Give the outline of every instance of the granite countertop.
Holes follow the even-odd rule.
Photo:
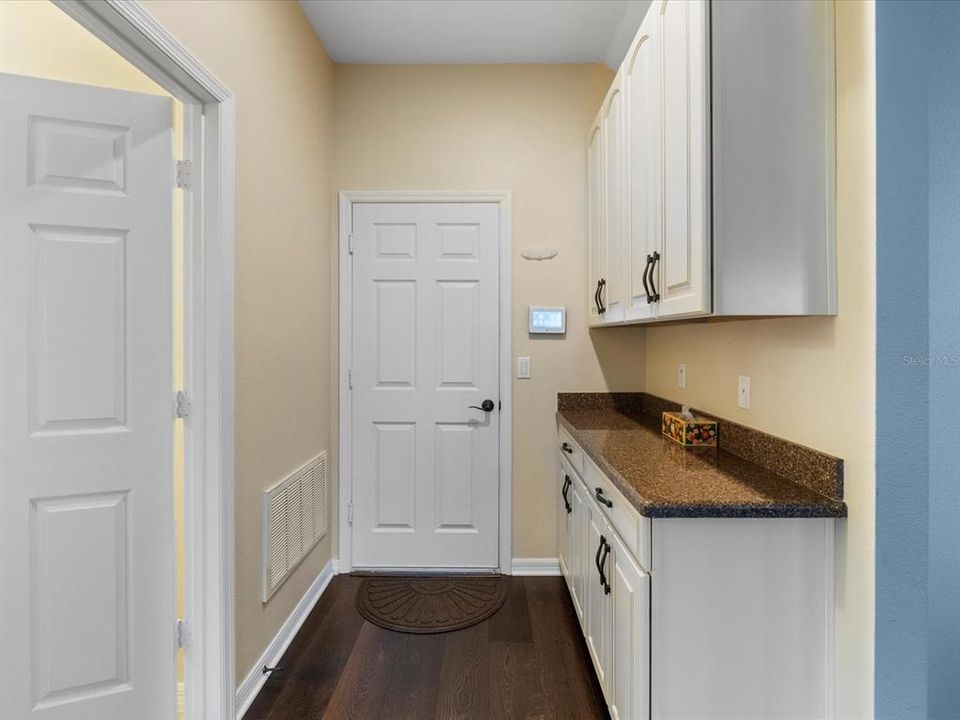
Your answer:
[[[724,421],[720,418],[720,448],[684,448],[660,434],[659,410],[663,402],[655,403],[647,399],[648,412],[641,411],[643,399],[608,407],[588,407],[605,403],[564,401],[562,396],[556,419],[642,515],[653,517],[846,517],[847,509],[842,499],[842,461],[741,426],[728,427],[733,447],[748,446],[761,460],[753,462],[724,448]],[[831,460],[840,476],[825,484],[820,478],[806,477],[821,474],[818,469],[831,467]],[[764,449],[777,455],[764,462]],[[770,467],[785,468],[777,474]],[[832,494],[817,492],[811,485]],[[567,398],[587,397],[568,394]]]

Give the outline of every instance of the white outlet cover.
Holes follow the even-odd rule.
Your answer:
[[[750,409],[751,405],[751,380],[750,376],[739,375],[738,378],[738,406],[743,409]]]

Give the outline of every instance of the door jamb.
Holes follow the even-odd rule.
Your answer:
[[[186,718],[235,718],[234,639],[234,223],[235,192],[235,102],[233,94],[136,0],[51,0],[55,4],[184,104],[184,153],[193,163],[193,188],[184,192],[184,385],[192,406],[184,425],[185,451],[185,570],[186,612],[190,638],[185,655]]]
[[[349,383],[352,341],[352,267],[350,248],[350,235],[352,231],[352,206],[357,203],[498,203],[500,212],[499,315],[499,368],[500,400],[505,411],[500,413],[499,460],[499,571],[505,574],[512,574],[512,391],[511,220],[509,192],[416,192],[340,191],[339,196],[339,344],[338,393],[339,403],[338,478],[338,572],[349,572],[352,567],[352,535],[349,520],[349,505],[352,499],[352,476],[351,453],[352,410]]]

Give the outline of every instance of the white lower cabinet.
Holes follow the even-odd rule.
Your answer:
[[[620,720],[649,717],[649,695],[650,601],[650,575],[642,570],[615,532],[612,537],[613,549],[610,556],[609,567],[611,591],[609,598],[612,608],[612,690],[609,694],[611,717]]]
[[[611,626],[612,613],[609,598],[610,587],[602,567],[608,564],[609,543],[611,528],[594,500],[588,498],[586,506],[587,541],[586,546],[588,560],[592,565],[585,574],[586,584],[585,594],[586,606],[586,620],[584,631],[587,645],[600,684],[603,689],[605,697],[609,698],[612,687],[612,679],[610,671],[612,663]]]
[[[577,478],[577,474],[565,460],[561,460],[560,465],[561,501],[559,505],[560,519],[560,539],[559,558],[562,572],[565,578],[578,619],[582,624],[584,617],[583,586],[584,530],[585,507],[583,490]]]
[[[641,516],[566,433],[559,440],[573,451],[567,456],[582,459],[582,475],[560,454],[560,561],[594,669],[612,717],[618,720],[706,720],[710,718],[831,718],[834,714],[832,703],[834,520],[829,518],[651,518]]]

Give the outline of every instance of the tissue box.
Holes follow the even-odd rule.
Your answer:
[[[685,447],[696,446],[716,446],[718,437],[718,425],[716,420],[702,417],[684,418],[680,412],[662,412],[662,434]]]

